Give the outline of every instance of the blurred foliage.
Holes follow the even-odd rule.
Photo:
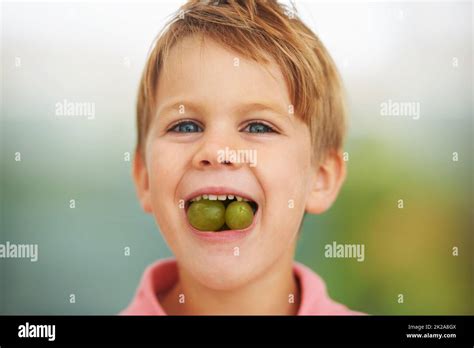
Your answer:
[[[408,154],[400,153],[378,140],[358,141],[349,147],[348,177],[337,201],[329,211],[319,216],[308,216],[303,227],[303,234],[298,246],[297,259],[311,267],[326,280],[329,292],[335,299],[355,309],[373,314],[474,314],[473,300],[474,286],[472,281],[473,267],[471,248],[473,227],[471,210],[472,190],[470,179],[465,177],[466,168],[461,168],[448,157],[446,161],[446,168],[453,168],[451,173],[441,173],[441,168],[435,168],[428,163],[416,162]],[[330,259],[324,257],[324,244],[336,243],[365,244],[365,261],[359,263],[354,259]],[[404,199],[404,209],[398,209],[398,199]],[[454,246],[459,247],[459,256],[453,256]],[[403,294],[404,303],[398,304],[398,294]]]

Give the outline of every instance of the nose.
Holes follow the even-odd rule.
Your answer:
[[[239,142],[236,138],[238,134],[233,134],[237,130],[209,129],[209,128],[204,131],[204,136],[200,139],[201,143],[193,158],[192,163],[194,168],[202,170],[205,169],[216,169],[221,168],[238,169],[243,165],[233,156],[228,156],[231,152],[238,149],[237,146]]]

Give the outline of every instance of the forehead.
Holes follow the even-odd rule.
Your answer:
[[[253,103],[262,100],[286,106],[290,104],[287,86],[279,66],[270,58],[268,64],[259,63],[244,57],[236,52],[221,45],[212,39],[202,37],[190,36],[181,40],[172,47],[160,73],[158,84],[158,105],[173,99],[194,99],[213,104],[220,107],[237,105],[251,99]]]

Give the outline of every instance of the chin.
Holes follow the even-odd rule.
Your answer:
[[[247,261],[240,256],[225,256],[215,257],[207,255],[208,256],[202,256],[198,262],[193,262],[187,270],[194,278],[206,287],[216,290],[231,290],[242,286],[248,283],[250,279],[252,279],[256,270],[253,263]]]

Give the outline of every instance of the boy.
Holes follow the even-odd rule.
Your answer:
[[[138,137],[133,173],[139,199],[144,210],[153,215],[166,241],[176,258],[156,262],[145,271],[135,297],[123,314],[138,315],[257,314],[280,315],[359,315],[330,299],[322,279],[309,269],[293,260],[299,229],[304,213],[320,214],[329,208],[336,198],[345,177],[345,165],[341,154],[345,125],[342,91],[336,67],[321,42],[293,13],[275,1],[250,1],[187,2],[157,40],[150,55],[140,84],[137,109]]]

